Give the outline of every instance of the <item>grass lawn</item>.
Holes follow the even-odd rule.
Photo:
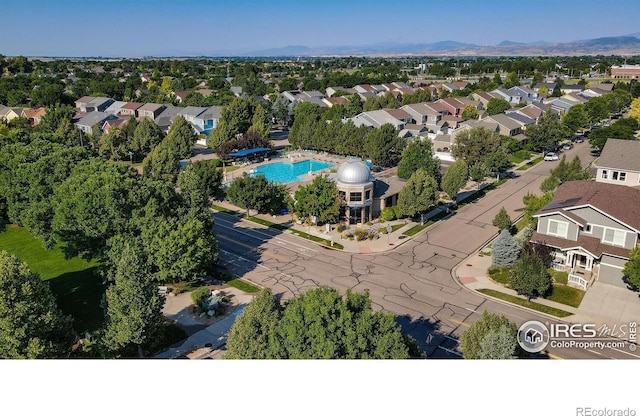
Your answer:
[[[532,167],[543,160],[545,158],[541,156],[540,156],[524,165],[516,169],[519,171],[526,170]]]
[[[566,317],[572,315],[572,313],[548,306],[531,301],[515,296],[507,294],[497,291],[490,289],[479,289],[478,291],[484,294],[518,305],[534,310],[552,315],[558,317]]]
[[[527,150],[519,150],[510,155],[511,162],[515,164],[521,163],[522,162],[530,158],[532,154],[533,153]]]
[[[408,236],[413,236],[421,231],[426,228],[440,220],[448,215],[447,211],[443,211],[431,218],[422,225],[417,225],[409,229],[402,234]]]
[[[579,289],[568,286],[562,285],[553,285],[553,290],[551,295],[545,298],[548,300],[568,305],[577,308],[580,304],[586,292]]]
[[[240,213],[234,210],[229,209],[218,205],[212,204],[212,209],[216,210],[217,211],[226,213],[232,215],[236,215],[240,214]]]
[[[31,270],[39,274],[41,279],[49,282],[51,289],[57,300],[58,305],[63,312],[70,315],[74,318],[74,327],[79,332],[98,329],[103,323],[103,310],[100,305],[105,289],[101,278],[97,273],[98,262],[88,262],[79,258],[66,259],[59,247],[49,250],[44,249],[41,242],[33,236],[24,228],[14,228],[10,226],[6,231],[0,234],[0,249],[15,255],[28,265]]]
[[[489,277],[495,281],[508,287],[510,282],[510,270],[506,267],[497,268],[493,267],[488,270]]]
[[[260,291],[260,288],[232,275],[222,272],[224,273],[219,273],[218,277],[225,282],[230,286],[238,289],[248,293],[256,293]]]

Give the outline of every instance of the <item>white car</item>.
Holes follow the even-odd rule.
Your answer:
[[[544,159],[546,161],[557,161],[559,160],[559,156],[557,154],[553,152],[548,152],[550,153],[545,154]]]

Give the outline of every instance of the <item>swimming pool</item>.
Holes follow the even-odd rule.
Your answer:
[[[299,176],[318,171],[334,166],[336,164],[310,159],[294,163],[279,162],[266,165],[257,166],[253,171],[253,176],[260,175],[264,175],[269,183],[270,182],[285,184],[295,182],[299,180]]]

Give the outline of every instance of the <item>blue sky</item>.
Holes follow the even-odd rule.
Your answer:
[[[455,1],[411,0],[390,1],[366,0],[104,0],[23,0],[3,2],[0,18],[0,54],[36,56],[99,56],[192,55],[253,51],[295,45],[314,46],[359,46],[386,42],[425,43],[449,40],[492,46],[504,40],[524,42],[542,41],[557,42],[639,33],[640,1],[634,0],[459,0]]]

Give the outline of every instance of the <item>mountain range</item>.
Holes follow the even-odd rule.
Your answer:
[[[403,43],[391,42],[360,46],[335,46],[309,47],[302,45],[295,45],[283,47],[251,51],[244,53],[216,53],[212,55],[239,56],[262,56],[266,57],[285,56],[391,56],[423,55],[440,56],[546,56],[569,55],[573,56],[588,55],[640,55],[640,33],[630,35],[624,36],[605,37],[568,42],[556,43],[541,41],[526,43],[505,40],[496,45],[481,45],[451,41],[442,41],[431,43]]]

